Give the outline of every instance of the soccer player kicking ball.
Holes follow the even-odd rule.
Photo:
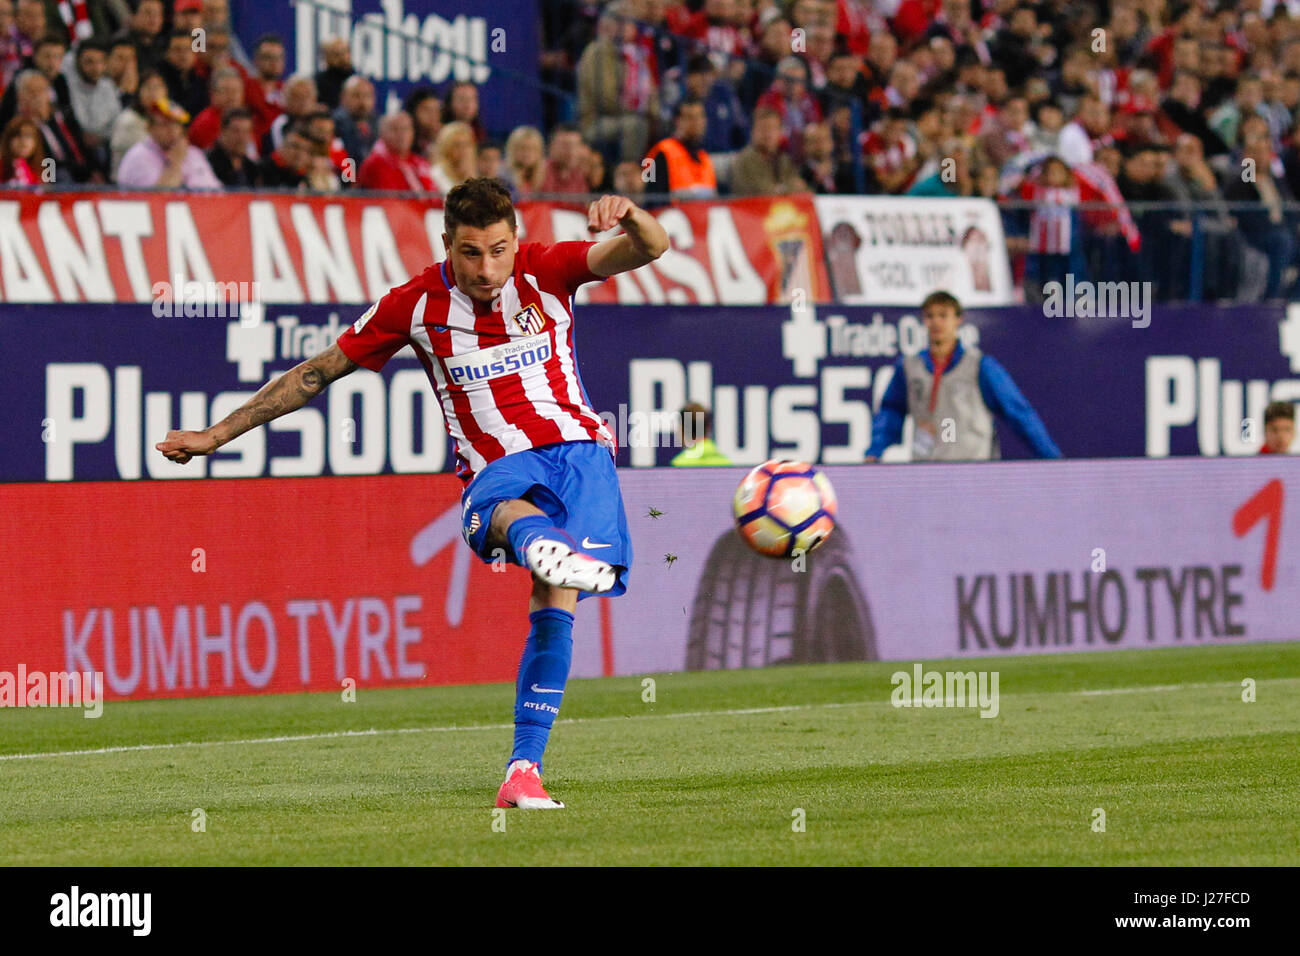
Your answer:
[[[379,299],[327,350],[270,382],[238,410],[204,431],[172,431],[155,448],[177,464],[212,452],[249,430],[304,406],[335,380],[362,366],[376,371],[403,346],[412,345],[438,397],[455,449],[458,475],[467,483],[462,499],[463,537],[485,563],[501,556],[531,570],[530,627],[518,673],[514,745],[496,806],[529,809],[563,808],[544,790],[540,777],[543,753],[565,689],[572,653],[572,628],[578,600],[593,594],[623,594],[633,554],[614,464],[615,437],[589,403],[578,373],[574,349],[572,296],[579,286],[647,265],[668,250],[668,234],[653,217],[623,196],[605,196],[588,206],[589,229],[595,234],[622,225],[623,234],[600,242],[518,243],[514,210],[508,191],[495,179],[477,178],[453,188],[445,200],[443,238],[449,257]]]

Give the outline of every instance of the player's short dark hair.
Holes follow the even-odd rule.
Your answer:
[[[958,316],[963,315],[963,309],[958,299],[949,292],[940,290],[930,293],[923,301],[919,310],[923,313],[932,306],[950,306]]]
[[[1296,415],[1295,407],[1294,403],[1285,401],[1274,401],[1267,406],[1264,413],[1265,426],[1275,420],[1282,419],[1286,419],[1294,422]]]
[[[444,205],[444,229],[449,238],[454,237],[456,228],[462,225],[474,228],[484,229],[500,221],[506,221],[512,232],[517,231],[516,215],[509,191],[497,178],[476,177],[459,184],[448,193]]]

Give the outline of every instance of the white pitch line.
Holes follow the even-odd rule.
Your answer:
[[[512,724],[490,724],[486,725],[457,725],[426,727],[355,730],[296,735],[209,741],[187,741],[167,743],[128,745],[100,748],[36,753],[0,754],[0,761],[34,759],[53,757],[80,756],[200,747],[291,742],[323,739],[403,734],[514,729]],[[878,703],[878,700],[835,704],[804,705],[683,712],[672,713],[560,719],[557,724],[568,724],[664,718],[685,718],[763,714],[841,706],[855,706]]]
[[[147,751],[199,747],[278,743],[338,738],[408,734],[512,729],[514,724],[487,724],[338,731],[309,734],[211,741],[188,741],[169,743],[129,745],[102,748],[36,753],[0,754],[0,761]],[[569,724],[634,720],[694,718],[720,716],[739,716],[875,705],[887,703],[879,700],[857,701],[668,713],[560,719],[556,724]],[[1211,682],[1073,691],[1063,692],[1067,695],[1097,696],[1240,686],[1229,682]],[[1061,692],[1040,691],[1023,694],[1004,694],[1009,697],[1055,695]],[[1297,678],[1262,679],[1258,683],[1291,681]]]

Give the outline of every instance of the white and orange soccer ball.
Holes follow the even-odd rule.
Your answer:
[[[733,511],[738,532],[744,541],[757,552],[772,557],[788,557],[796,552],[809,553],[825,541],[835,527],[837,508],[836,495],[827,477],[807,462],[772,459],[754,468],[739,485],[733,499]]]

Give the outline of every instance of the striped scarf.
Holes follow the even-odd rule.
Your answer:
[[[59,0],[58,7],[60,16],[72,35],[74,44],[91,36],[93,32],[93,26],[89,18],[86,0]]]

